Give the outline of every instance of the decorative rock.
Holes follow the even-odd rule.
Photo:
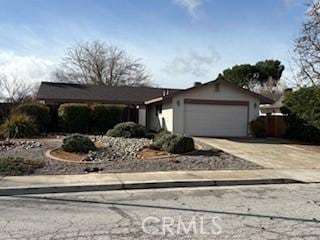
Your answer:
[[[18,147],[20,147],[26,150],[34,149],[35,148],[39,148],[43,146],[42,142],[24,140],[12,140],[8,141],[8,140],[6,141],[0,141],[0,151],[6,151],[14,149]]]
[[[130,160],[137,159],[138,152],[143,148],[151,144],[152,140],[144,138],[118,138],[106,136],[95,136],[90,139],[95,140],[96,143],[104,146],[105,148],[92,154],[87,155],[91,158],[97,159],[101,161],[106,160],[118,161],[125,160]]]

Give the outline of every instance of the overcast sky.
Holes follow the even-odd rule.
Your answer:
[[[0,71],[16,74],[29,81],[50,80],[50,74],[56,67],[66,48],[76,42],[96,39],[118,45],[126,49],[130,55],[142,58],[153,78],[154,82],[163,87],[188,87],[196,81],[206,82],[215,78],[222,70],[235,64],[252,63],[266,59],[279,59],[286,65],[289,58],[289,52],[293,47],[293,40],[298,33],[304,18],[307,1],[303,0],[0,0]],[[285,71],[285,77],[290,76],[289,71]]]

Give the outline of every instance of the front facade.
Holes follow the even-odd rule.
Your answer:
[[[250,134],[249,124],[259,116],[259,107],[261,102],[270,102],[272,101],[259,95],[240,88],[226,81],[217,80],[209,83],[185,90],[158,100],[146,102],[147,116],[147,127],[156,130],[163,128],[169,131],[194,136],[232,137],[244,137]]]
[[[104,87],[88,85],[67,84],[55,83],[42,83],[38,95],[38,100],[48,104],[59,104],[68,102],[77,103],[99,103],[115,105],[120,104],[124,104],[138,112],[138,119],[133,120],[140,124],[154,130],[165,129],[171,132],[195,136],[230,137],[247,137],[250,133],[249,123],[259,117],[259,108],[260,104],[268,104],[273,103],[273,101],[260,95],[237,86],[223,79],[219,79],[203,84],[198,83],[195,86],[184,90],[138,87]]]

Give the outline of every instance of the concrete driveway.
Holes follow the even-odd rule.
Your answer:
[[[196,138],[196,139],[214,147],[262,166],[266,168],[277,169],[320,169],[320,146],[306,145],[302,145],[291,141],[278,139],[228,139],[204,138]]]

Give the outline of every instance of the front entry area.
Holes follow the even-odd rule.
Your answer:
[[[240,102],[238,103],[229,103],[225,102],[221,103],[217,102],[211,102],[203,103],[195,101],[193,102],[185,103],[184,108],[184,133],[191,136],[199,136],[222,137],[246,137],[248,134],[248,104]]]

